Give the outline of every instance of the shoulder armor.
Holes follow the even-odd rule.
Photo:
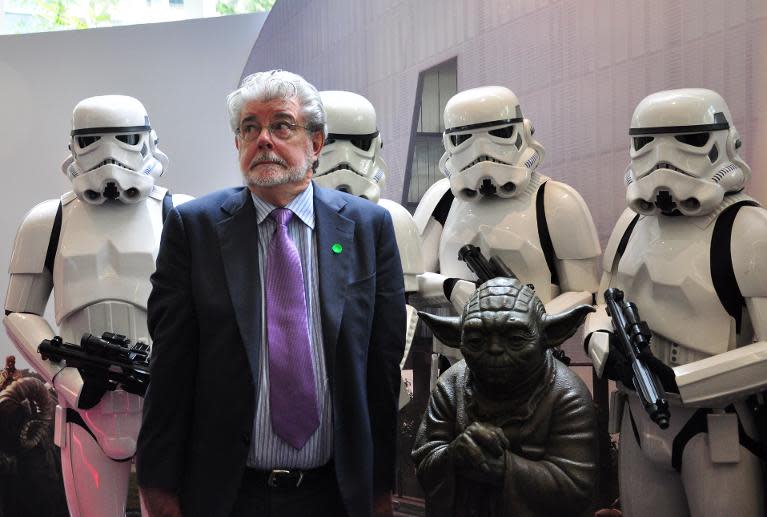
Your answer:
[[[427,224],[434,214],[435,210],[444,196],[450,189],[450,183],[448,178],[443,178],[431,186],[422,197],[419,202],[413,217],[415,221],[419,234],[423,234]]]
[[[189,195],[183,194],[172,194],[172,202],[174,207],[176,207],[182,204],[192,200],[194,199],[194,197]]]
[[[385,199],[380,199],[378,204],[389,212],[391,216],[395,232],[395,237],[399,250],[402,266],[406,279],[411,275],[415,282],[415,276],[424,272],[424,263],[422,253],[421,241],[415,221],[409,212],[399,204],[393,201]],[[417,283],[415,286],[411,285],[406,291],[417,291]]]
[[[734,204],[759,205],[754,199],[742,192],[734,194],[726,195],[721,203],[709,213],[698,217],[696,217],[696,226],[702,229],[707,228],[708,226],[717,222],[722,214],[730,209]]]
[[[739,210],[733,225],[730,244],[733,268],[738,285],[744,298],[759,297],[767,297],[767,245],[767,210],[759,206],[745,206]]]
[[[69,191],[67,192],[61,196],[60,200],[62,204],[62,205],[66,205],[78,198],[77,197],[76,195],[73,191]]]
[[[155,185],[149,195],[150,198],[160,201],[162,201],[168,191],[166,188]]]
[[[604,272],[614,272],[615,261],[619,246],[623,238],[632,222],[637,215],[632,209],[626,208],[619,218],[614,227],[604,252],[602,268]]]
[[[600,255],[601,249],[595,226],[589,209],[582,197],[575,189],[568,185],[557,181],[549,180],[546,184],[544,203],[545,213],[549,231],[556,256],[559,260],[592,258]]]
[[[60,201],[59,198],[42,202],[31,209],[26,215],[17,232],[9,268],[9,274],[32,274],[43,273],[45,266],[46,254],[50,240],[54,222]]]
[[[153,191],[150,193],[150,197],[157,200],[162,202],[164,198],[169,192],[167,188],[162,187],[158,186],[154,186]],[[171,194],[172,202],[172,206],[178,206],[190,200],[194,199],[194,197],[184,194]]]

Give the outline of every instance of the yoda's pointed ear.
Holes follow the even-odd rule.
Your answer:
[[[460,317],[449,317],[439,316],[419,311],[418,313],[419,317],[431,330],[435,337],[448,347],[459,349],[461,342],[461,332]]]
[[[556,314],[545,314],[543,323],[545,340],[545,346],[549,348],[557,346],[576,333],[576,331],[583,323],[588,313],[596,311],[594,307],[590,305],[579,305],[569,310]]]

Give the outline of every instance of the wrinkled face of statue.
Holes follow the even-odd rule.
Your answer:
[[[461,349],[467,364],[473,373],[485,383],[496,385],[513,384],[524,378],[542,364],[545,352],[541,344],[543,305],[530,288],[515,279],[497,278],[479,287],[465,307],[462,320]]]

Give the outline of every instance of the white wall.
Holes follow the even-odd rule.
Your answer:
[[[233,138],[226,117],[225,96],[237,86],[245,61],[266,17],[265,13],[154,24],[24,35],[0,36],[0,175],[4,183],[0,191],[0,269],[5,270],[9,261],[16,229],[26,212],[40,201],[56,197],[71,188],[59,168],[66,155],[72,108],[79,100],[90,96],[115,93],[134,96],[144,102],[160,140],[160,147],[170,158],[170,167],[159,183],[173,191],[197,196],[213,190],[240,183]],[[0,329],[0,360],[13,351],[13,346]],[[0,273],[0,293],[6,293],[7,275]]]

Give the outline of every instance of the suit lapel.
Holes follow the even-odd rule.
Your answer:
[[[346,204],[342,197],[333,191],[320,188],[314,184],[314,203],[320,297],[323,337],[326,365],[331,383],[333,378],[335,361],[335,351],[349,278],[349,273],[354,252],[352,248],[355,223],[339,213]]]
[[[257,378],[259,353],[261,344],[261,299],[259,275],[257,215],[248,188],[244,189],[230,197],[221,207],[223,211],[232,215],[219,223],[217,228],[227,284],[242,340],[247,352],[253,376]]]

